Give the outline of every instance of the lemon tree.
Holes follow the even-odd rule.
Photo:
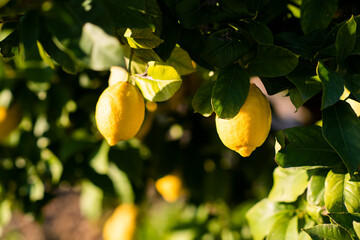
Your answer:
[[[360,182],[359,178],[360,150],[359,94],[360,6],[356,1],[282,0],[79,0],[50,1],[0,0],[0,134],[0,235],[9,222],[14,211],[31,213],[35,219],[42,219],[43,209],[61,190],[70,188],[79,193],[81,214],[100,223],[104,239],[265,239],[360,239]],[[290,100],[294,111],[308,110],[311,120],[305,124],[281,118],[276,106]],[[272,95],[281,96],[279,102],[269,101]],[[60,236],[46,236],[53,240]]]

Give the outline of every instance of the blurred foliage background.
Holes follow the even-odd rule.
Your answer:
[[[290,29],[299,22],[299,1],[271,0],[237,1],[105,0],[30,1],[20,0],[0,0],[1,29],[0,34],[0,105],[5,109],[15,109],[7,125],[0,125],[0,133],[6,129],[15,129],[1,138],[0,153],[0,227],[3,239],[101,239],[104,223],[117,207],[126,204],[136,204],[136,218],[134,239],[185,239],[222,240],[252,239],[245,214],[254,204],[267,196],[273,183],[272,174],[275,167],[275,132],[283,128],[312,124],[321,118],[320,113],[321,96],[315,96],[299,109],[297,117],[293,115],[295,108],[283,93],[269,98],[273,108],[273,127],[265,143],[248,158],[244,158],[223,146],[216,133],[213,115],[207,118],[193,111],[192,101],[196,92],[203,84],[216,79],[218,62],[224,55],[215,56],[208,62],[207,52],[199,52],[204,43],[203,37],[229,26],[232,20],[258,18],[276,33]],[[181,88],[167,101],[154,103],[146,100],[145,122],[136,137],[110,148],[96,129],[94,115],[96,102],[103,90],[108,86],[109,68],[114,65],[129,67],[129,58],[133,73],[143,73],[148,61],[167,61],[177,43],[188,52],[196,68],[183,74]],[[153,36],[139,48],[123,36],[128,28],[151,28]],[[169,175],[174,175],[181,183],[162,192],[155,181]],[[266,89],[275,94],[289,85],[289,81],[279,79],[279,85],[269,83]],[[343,0],[343,11],[356,12],[359,6]],[[261,24],[256,36],[267,38],[267,30]],[[244,59],[249,58],[248,51],[254,47],[252,41],[244,47]],[[230,13],[217,8],[219,2],[228,8],[235,7]],[[199,1],[203,5],[198,12],[189,12]],[[266,93],[259,79],[252,80]],[[178,189],[170,199],[164,195]],[[208,47],[217,48],[217,42]],[[182,61],[173,63],[176,68]],[[233,37],[225,34],[225,40]]]

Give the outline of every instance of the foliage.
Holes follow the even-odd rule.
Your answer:
[[[20,126],[0,144],[0,223],[3,227],[10,220],[11,210],[20,209],[39,217],[42,207],[56,195],[56,190],[66,186],[82,186],[82,210],[89,218],[98,218],[106,209],[113,208],[121,202],[134,203],[145,206],[138,212],[144,216],[137,232],[137,239],[248,239],[248,225],[255,239],[360,239],[360,185],[359,181],[360,120],[348,100],[359,101],[360,7],[357,2],[332,0],[135,0],[43,0],[39,1],[3,0],[0,4],[1,29],[0,34],[0,105],[19,104],[24,115]],[[242,158],[223,147],[216,134],[212,118],[204,118],[193,111],[208,117],[214,112],[224,118],[234,117],[246,99],[250,79],[254,76],[259,76],[270,95],[286,91],[296,109],[321,99],[315,107],[322,117],[322,126],[306,126],[284,129],[276,133],[276,162],[279,166],[274,170],[274,184],[268,197],[264,198],[268,191],[268,173],[273,170],[274,137],[272,132],[264,145],[249,158]],[[113,65],[128,69],[130,81],[137,85],[146,100],[156,102],[158,110],[147,108],[145,122],[137,137],[110,148],[102,139],[95,126],[94,112],[97,99],[108,84],[109,70]],[[154,202],[148,186],[156,179],[179,170],[189,193],[185,200],[159,208]],[[192,102],[193,109],[187,108],[182,113],[171,106],[179,100],[186,104]],[[344,87],[351,93],[343,99]],[[154,212],[146,211],[149,203]]]

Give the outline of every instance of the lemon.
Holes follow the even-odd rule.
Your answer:
[[[118,82],[105,89],[99,98],[96,106],[95,117],[97,126],[99,131],[111,146],[115,145],[117,142],[127,140],[135,136],[143,123],[145,111],[145,106],[143,96],[137,88],[128,82]]]
[[[103,227],[103,240],[132,240],[136,229],[136,220],[138,211],[135,205],[131,204],[122,204],[117,207],[113,213],[106,221]]]
[[[0,140],[1,140],[7,137],[12,131],[16,129],[19,124],[21,120],[21,111],[19,105],[15,104],[16,105],[13,105],[8,108],[4,107],[0,107]]]
[[[242,157],[247,157],[259,146],[261,146],[266,139],[269,133],[271,125],[271,111],[269,103],[266,97],[255,84],[251,83],[250,86],[249,92],[245,102],[236,116],[230,119],[222,119],[216,116],[216,126],[219,137],[225,146],[239,153]]]
[[[178,176],[174,175],[167,175],[155,181],[155,187],[156,189],[164,199],[168,202],[174,202],[178,200],[182,193],[182,184],[181,180]]]

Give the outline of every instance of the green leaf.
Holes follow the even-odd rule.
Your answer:
[[[34,202],[40,200],[44,198],[45,187],[44,184],[40,178],[34,166],[32,166],[27,169],[29,185],[29,196],[30,200]]]
[[[212,92],[211,102],[213,109],[217,115],[221,118],[231,118],[238,114],[247,97],[249,91],[250,83],[250,79],[248,75],[245,70],[238,65],[233,65],[233,66],[220,70]]]
[[[341,165],[341,160],[334,150],[330,146],[324,138],[321,131],[321,128],[317,126],[312,126],[308,127],[298,127],[282,130],[276,134],[276,138],[282,147],[277,154],[275,160],[280,166],[285,168],[296,167],[305,169],[318,168],[327,168]]]
[[[351,92],[358,101],[360,101],[360,74],[353,74],[349,75],[349,74],[344,76],[345,84],[346,88]]]
[[[252,75],[262,77],[275,77],[282,76],[288,74],[297,66],[298,62],[298,58],[295,54],[288,50],[279,46],[259,44],[257,49],[257,53],[254,59],[250,60],[247,67],[248,70]]]
[[[170,57],[166,60],[166,64],[174,67],[179,74],[180,75],[187,75],[192,73],[196,71],[192,63],[192,61],[189,55],[186,51],[181,48],[177,46],[175,46],[175,47],[171,53]]]
[[[355,231],[358,238],[360,238],[360,222],[353,221],[353,225],[354,231]]]
[[[329,143],[336,151],[339,155],[351,175],[356,171],[360,163],[360,155],[358,154],[360,150],[360,121],[355,113],[351,107],[347,102],[339,101],[339,102],[323,111],[323,134],[326,139]]]
[[[296,110],[297,110],[307,101],[303,99],[301,95],[300,90],[297,88],[291,88],[290,90],[289,88],[289,92],[288,94],[290,98],[291,101],[296,108]]]
[[[347,56],[349,56],[353,49],[355,45],[356,39],[356,32],[357,24],[353,17],[353,15],[346,23],[341,26],[337,33],[335,45],[336,47],[337,53],[336,58],[337,56],[337,63],[341,63],[345,60]]]
[[[280,240],[293,239],[297,239],[298,235],[298,216],[295,216],[291,218],[290,216],[284,215],[284,216],[280,218],[275,222],[268,235],[266,239],[267,240]]]
[[[127,29],[124,34],[124,37],[126,37],[129,44],[131,48],[135,48],[135,49],[139,48],[146,49],[151,49],[155,48],[160,45],[163,41],[153,33],[151,29],[147,28],[143,29],[133,29],[127,28]]]
[[[310,235],[313,240],[318,240],[331,239],[338,240],[336,239],[347,240],[352,240],[352,238],[348,232],[342,228],[336,225],[332,224],[320,224],[322,225],[317,225],[313,227],[304,229],[302,230],[304,231]]]
[[[305,59],[309,59],[313,58],[313,55],[312,50],[308,43],[305,41],[304,37],[302,37],[298,35],[294,32],[281,32],[275,36],[277,44],[288,49],[294,53]]]
[[[149,65],[146,75],[131,75],[131,79],[132,77],[141,91],[143,95],[147,100],[157,102],[165,101],[174,95],[176,91],[180,88],[182,81],[180,76],[177,72],[173,67],[156,62],[153,61],[148,63]]]
[[[25,13],[25,15],[21,17],[20,26],[20,39],[23,45],[24,49],[25,56],[25,61],[41,61],[37,45],[37,41],[39,37],[39,31],[40,33],[39,26],[39,17],[37,13],[32,11]]]
[[[121,48],[120,43],[115,37],[111,36],[106,33],[99,27],[93,24],[89,23],[84,23],[83,29],[79,44],[80,47],[87,55],[83,60],[87,66],[94,70],[98,71],[107,70],[112,66],[120,66],[125,67],[125,61],[124,63],[123,53]]]
[[[360,217],[359,214],[341,213],[329,213],[328,215],[330,218],[332,223],[335,223],[346,229],[355,239],[356,235],[356,234],[353,228],[353,223],[357,221],[360,221]]]
[[[269,44],[273,44],[274,42],[273,36],[271,31],[266,25],[262,23],[257,21],[253,21],[247,26],[249,30],[248,30],[250,34],[258,43]]]
[[[192,105],[194,109],[194,112],[197,112],[201,114],[205,117],[209,117],[213,112],[212,106],[211,103],[211,99],[213,88],[213,87],[215,83],[214,81],[209,81],[199,88],[194,96],[193,100],[192,101]]]
[[[290,218],[295,212],[294,205],[285,204],[277,202],[270,201],[269,199],[263,199],[255,205],[247,212],[246,217],[249,223],[250,229],[254,240],[262,240],[265,236],[269,234],[270,231],[276,222],[280,219],[286,217]]]
[[[300,22],[302,30],[306,34],[319,29],[325,29],[330,23],[338,7],[338,0],[303,0],[301,6],[301,11]]]
[[[52,182],[54,184],[60,183],[59,182],[63,172],[63,166],[60,160],[53,152],[48,149],[45,149],[41,151],[41,156],[43,160],[46,164],[51,174]]]
[[[360,211],[360,183],[358,179],[350,180],[350,174],[345,174],[340,172],[336,172],[332,169],[328,174],[326,178],[325,185],[325,205],[326,209],[330,212],[347,212],[352,213]]]
[[[336,72],[330,70],[324,65],[322,61],[319,61],[317,67],[317,74],[319,77],[323,85],[322,107],[320,108],[324,109],[336,103],[340,98],[344,90],[344,81],[341,75]]]
[[[324,206],[325,202],[324,203],[325,185],[325,181],[327,173],[327,171],[318,171],[317,173],[311,176],[307,190],[306,199],[308,203],[308,204],[316,206]]]
[[[81,186],[80,204],[80,210],[83,215],[89,219],[93,219],[91,220],[97,219],[101,216],[102,212],[102,207],[103,193],[102,189],[93,184],[88,180],[83,180]]]
[[[106,174],[108,171],[108,167],[109,161],[108,156],[110,148],[109,144],[105,141],[104,140],[98,150],[97,148],[95,155],[91,158],[89,165],[98,173],[101,174]]]
[[[134,203],[134,194],[130,180],[128,178],[127,174],[119,169],[114,163],[110,163],[109,165],[108,174],[109,177],[113,183],[115,190],[115,191],[120,198],[123,203]]]
[[[317,77],[315,72],[313,68],[313,66],[307,64],[301,63],[297,64],[299,65],[289,74],[285,77],[290,80],[297,88],[299,91],[302,101],[306,101],[311,98],[319,92],[321,91],[322,87],[320,79]]]
[[[274,171],[273,175],[274,183],[268,197],[270,201],[287,202],[295,202],[300,195],[303,194],[308,185],[309,177],[306,170],[302,170],[286,169],[279,167],[277,167]]]
[[[12,201],[9,199],[2,199],[0,202],[0,233],[2,232],[2,228],[7,225],[10,221],[12,216],[12,208],[11,210]]]
[[[225,29],[216,32],[210,35],[206,41],[202,53],[202,57],[211,64],[216,67],[220,68],[224,68],[228,66],[233,64],[234,62],[238,60],[251,50],[249,43],[245,39],[241,38],[238,34],[229,29]]]

